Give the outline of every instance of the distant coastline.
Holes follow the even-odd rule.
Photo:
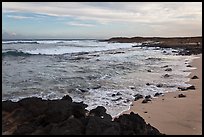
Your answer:
[[[176,44],[180,43],[195,42],[201,42],[202,45],[202,36],[196,36],[194,37],[129,37],[131,38],[127,37],[113,37],[109,39],[103,40],[101,41],[114,42],[129,43],[137,42],[152,41],[162,42],[169,43],[167,42],[178,43]]]
[[[130,37],[132,38],[124,37],[115,37],[105,40],[100,40],[102,41],[116,43],[114,42],[125,43],[142,43],[143,46],[153,47],[170,48],[179,48],[183,49],[188,52],[182,53],[184,55],[198,54],[202,53],[202,36],[198,36],[196,37]]]

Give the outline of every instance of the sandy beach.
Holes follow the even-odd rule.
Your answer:
[[[137,101],[133,102],[133,106],[131,106],[130,110],[123,113],[129,113],[132,111],[136,113],[137,113],[144,118],[147,123],[149,123],[156,128],[162,133],[166,134],[167,135],[201,135],[202,133],[202,54],[198,54],[200,55],[196,55],[201,58],[198,58],[194,59],[191,63],[192,66],[197,68],[198,69],[193,69],[191,74],[189,75],[189,79],[190,78],[195,75],[200,79],[190,79],[189,83],[195,86],[196,90],[178,91],[167,93],[163,96],[161,96],[157,98],[152,99],[152,101],[147,103],[143,104],[141,99]],[[180,94],[181,93],[187,96],[183,98],[178,98],[178,94]]]

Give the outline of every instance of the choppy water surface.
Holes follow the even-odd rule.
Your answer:
[[[22,98],[33,96],[37,96],[46,99],[54,99],[63,97],[65,94],[69,94],[73,99],[75,101],[82,101],[89,105],[88,110],[100,105],[106,107],[108,113],[114,116],[129,108],[131,103],[134,99],[134,95],[138,93],[145,95],[153,95],[157,92],[162,92],[162,93],[174,91],[176,90],[178,86],[190,86],[184,83],[189,80],[186,76],[190,74],[189,70],[195,68],[186,67],[195,56],[180,56],[175,49],[168,49],[140,47],[142,43],[115,43],[99,42],[96,40],[40,40],[38,41],[2,41],[2,100],[10,100],[17,101]],[[166,68],[171,68],[173,71],[165,71]],[[157,87],[156,84],[163,84],[163,87]],[[164,77],[165,73],[169,75],[169,77]],[[137,47],[132,47],[133,45],[137,45]],[[150,83],[150,85],[146,85],[146,83]],[[168,65],[168,67],[162,67]]]

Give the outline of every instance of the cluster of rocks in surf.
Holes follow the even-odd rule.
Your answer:
[[[42,98],[32,97],[23,99],[17,102],[7,101],[2,101],[2,134],[21,135],[162,135],[158,130],[149,124],[146,124],[143,118],[136,114],[132,112],[129,114],[124,114],[114,119],[110,115],[106,113],[106,109],[102,106],[98,106],[97,108],[90,110],[91,111],[86,110],[87,105],[82,102],[73,102],[71,96],[66,95],[62,99],[52,100],[43,100]]]

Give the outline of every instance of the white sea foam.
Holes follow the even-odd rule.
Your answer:
[[[52,55],[56,55],[69,53],[86,52],[100,51],[116,49],[123,48],[129,48],[133,45],[129,43],[122,43],[124,44],[118,43],[110,43],[112,44],[105,42],[87,42],[89,43],[83,42],[85,43],[73,42],[72,41],[68,43],[70,44],[57,45],[53,45],[48,47],[48,46],[44,48],[43,46],[33,50],[28,50],[24,51],[24,52],[32,54],[37,54]]]

